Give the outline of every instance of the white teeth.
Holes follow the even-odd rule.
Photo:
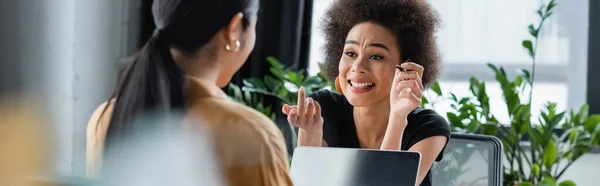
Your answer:
[[[356,88],[366,88],[374,85],[374,83],[360,83],[351,81],[351,85]]]

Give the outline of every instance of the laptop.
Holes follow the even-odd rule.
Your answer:
[[[319,147],[297,147],[294,152],[291,166],[290,175],[292,180],[296,186],[390,186],[415,186],[417,182],[417,177],[421,159],[421,155],[419,152],[399,151],[389,151],[349,148]]]

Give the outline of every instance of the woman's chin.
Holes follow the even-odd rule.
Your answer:
[[[362,107],[369,106],[374,101],[373,96],[369,96],[362,94],[354,94],[350,93],[350,94],[345,95],[349,103],[355,107]]]
[[[366,107],[374,105],[386,100],[389,100],[389,94],[387,95],[378,95],[376,90],[372,90],[365,93],[359,93],[349,92],[344,94],[349,103],[355,107]]]

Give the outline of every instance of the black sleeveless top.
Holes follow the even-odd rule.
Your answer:
[[[323,131],[323,137],[329,147],[361,148],[358,138],[353,116],[353,107],[343,95],[327,90],[321,90],[308,95],[320,104],[322,117],[324,118]],[[408,124],[405,129],[402,141],[401,150],[407,150],[418,142],[429,137],[436,136],[446,136],[449,140],[451,132],[447,121],[433,110],[429,109],[417,108],[408,115]],[[432,182],[431,176],[429,171],[420,186],[430,186]],[[443,149],[436,159],[436,161],[440,161],[443,156]]]

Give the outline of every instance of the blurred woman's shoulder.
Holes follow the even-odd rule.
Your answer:
[[[265,115],[245,105],[227,99],[219,98],[205,98],[193,105],[189,105],[186,116],[192,119],[196,119],[211,128],[221,128],[227,130],[247,130],[258,135],[266,135],[278,138],[281,134],[280,131],[272,120]]]
[[[214,98],[205,98],[198,101],[193,105],[189,105],[186,115],[186,121],[194,120],[204,127],[214,143],[219,159],[226,170],[226,176],[231,185],[293,185],[288,173],[289,169],[289,163],[285,141],[282,133],[272,120],[265,115],[245,105],[226,99]]]
[[[109,105],[109,101],[106,101],[96,108],[89,120],[87,125],[86,140],[86,170],[88,176],[91,177],[97,176],[97,173],[101,167],[100,166],[102,162],[102,154],[104,145],[104,141],[112,112],[113,102],[114,104],[114,99],[111,99]]]

